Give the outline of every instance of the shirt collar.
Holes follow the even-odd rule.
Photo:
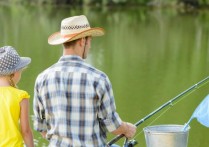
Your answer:
[[[58,62],[69,61],[79,61],[83,62],[83,60],[80,56],[74,55],[64,55],[63,57],[62,55]]]

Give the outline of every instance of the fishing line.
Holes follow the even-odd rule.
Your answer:
[[[186,98],[186,97],[192,93],[192,91],[190,91],[190,92],[186,94],[180,99],[174,103],[175,102],[170,103],[170,105],[168,106],[171,106],[166,109],[161,113],[160,114],[160,115],[156,117],[153,121],[152,121],[147,125],[150,126],[151,125],[159,119],[160,119],[161,115],[162,116],[175,105]],[[136,139],[138,135],[142,134],[143,132],[143,128],[140,132],[135,135],[133,139]],[[203,83],[202,87],[204,85]],[[197,86],[196,89],[198,88]]]
[[[175,102],[170,103],[170,107],[169,107],[166,109],[158,116],[152,121],[147,125],[150,126],[151,125],[159,119],[160,119],[160,117],[164,115],[167,111],[171,109],[171,107],[172,107],[183,100],[194,91],[190,91],[190,92],[186,94],[180,99],[174,103]],[[143,133],[143,128],[140,132],[135,135],[133,139],[135,139],[140,135]],[[199,87],[196,86],[195,89],[197,89],[205,85],[207,82],[203,84]]]
[[[149,126],[151,125],[156,121],[164,114],[173,106],[171,106],[165,110],[157,117],[151,122],[147,125]],[[136,139],[138,135],[142,134],[143,132],[143,128],[140,132],[135,135],[133,139]]]
[[[141,119],[133,125],[135,125],[137,127],[146,120],[168,106],[172,106],[176,104],[182,100],[187,96],[193,92],[207,83],[208,83],[209,79],[209,76],[195,84],[179,94],[162,105],[155,110],[148,114],[148,115]],[[109,145],[111,145],[116,142],[123,137],[125,136],[122,134],[117,136],[107,143]],[[150,123],[152,123],[156,121],[158,119],[166,112],[170,109],[170,107],[168,108],[159,116]],[[129,142],[128,141],[127,137],[125,143]],[[140,131],[139,134],[141,133]],[[175,104],[174,102],[175,100]],[[182,99],[179,99],[180,98]]]

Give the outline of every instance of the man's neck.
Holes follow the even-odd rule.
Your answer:
[[[82,59],[82,54],[79,49],[69,48],[65,49],[67,48],[63,49],[63,55],[76,55],[81,57]]]

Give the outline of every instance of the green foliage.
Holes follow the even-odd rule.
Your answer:
[[[199,3],[204,5],[209,4],[209,0],[199,0]]]
[[[209,0],[1,0],[0,4],[1,3],[16,4],[27,4],[46,5],[84,5],[103,6],[107,6],[105,5],[112,6],[112,5],[116,6],[120,5],[125,6],[146,5],[156,6],[163,5],[172,5],[177,3],[180,2],[186,3],[191,2],[196,2],[200,4],[198,5],[207,5],[209,4]]]

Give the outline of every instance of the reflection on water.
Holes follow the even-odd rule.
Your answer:
[[[44,7],[4,6],[0,6],[0,35],[1,33],[0,45],[11,45],[16,47],[21,55],[32,57],[32,64],[23,75],[19,86],[28,91],[31,95],[31,116],[33,116],[32,107],[33,87],[36,76],[44,69],[57,61],[62,53],[61,46],[49,46],[47,43],[48,36],[59,30],[61,20],[67,16],[84,14],[88,17],[92,27],[99,26],[104,27],[106,31],[106,36],[93,39],[91,51],[87,61],[106,73],[112,82],[118,111],[123,119],[134,123],[148,114],[170,99],[207,76],[209,69],[209,12],[204,10],[198,12],[187,14],[171,8],[163,9],[148,9],[142,8],[122,9],[72,8],[64,7],[60,8]],[[144,135],[142,131],[143,127],[150,125],[165,124],[183,124],[187,122],[195,108],[199,103],[209,92],[209,85],[205,85],[180,101],[168,110],[162,116],[162,111],[151,118],[138,127],[138,133],[135,138],[139,143],[140,146],[145,146],[145,142]],[[188,146],[191,147],[207,147],[209,143],[207,129],[195,121],[191,123],[191,127]],[[44,147],[48,144],[38,133],[34,131],[35,141],[36,146]],[[114,136],[109,135],[108,141]],[[122,144],[123,140],[118,143]]]

